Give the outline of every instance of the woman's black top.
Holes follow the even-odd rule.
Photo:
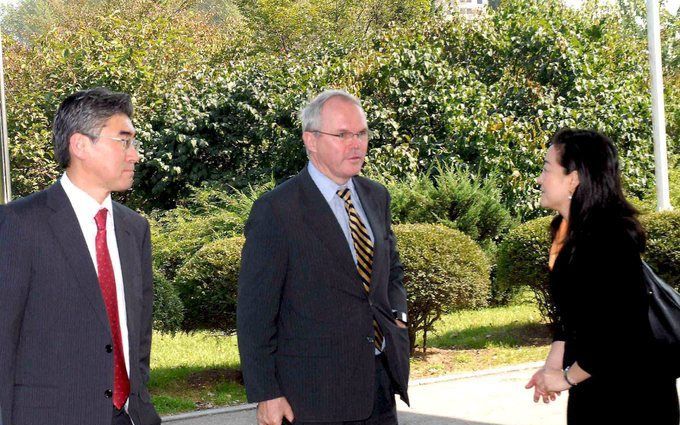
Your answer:
[[[576,362],[591,375],[617,375],[621,366],[635,360],[647,359],[651,338],[651,331],[648,324],[646,295],[641,273],[641,260],[638,246],[623,226],[612,223],[603,223],[575,247],[571,244],[565,245],[556,260],[551,276],[551,291],[557,315],[554,339],[566,341],[564,367]]]
[[[550,280],[551,292],[558,317],[555,326],[554,341],[565,341],[564,367],[570,366],[575,362],[592,377],[569,390],[568,424],[588,424],[598,412],[607,414],[609,418],[627,421],[637,417],[647,423],[678,425],[678,401],[674,378],[669,377],[659,368],[658,353],[653,347],[652,336],[647,317],[647,298],[641,274],[641,260],[638,244],[627,230],[624,222],[604,221],[575,246],[567,242],[555,262]]]

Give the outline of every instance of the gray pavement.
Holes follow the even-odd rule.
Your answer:
[[[410,387],[411,407],[399,402],[398,407],[400,425],[565,425],[567,395],[563,394],[557,401],[547,405],[533,403],[532,392],[523,388],[534,371],[542,363],[532,363],[472,373],[451,375],[445,377],[413,381]],[[256,425],[254,405],[233,407],[164,418],[164,422],[173,425]]]

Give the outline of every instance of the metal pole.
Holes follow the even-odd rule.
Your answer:
[[[647,0],[647,23],[649,54],[651,74],[652,113],[655,162],[656,189],[657,195],[657,211],[672,210],[670,202],[667,156],[664,107],[663,82],[661,59],[660,25],[658,0]]]
[[[0,129],[0,204],[4,204],[11,201],[11,186],[9,161],[8,140],[6,114],[4,75],[4,61],[2,47],[2,32],[0,29],[0,118],[1,122]]]

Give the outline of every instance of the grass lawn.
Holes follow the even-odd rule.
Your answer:
[[[525,303],[518,305],[457,312],[446,316],[441,320],[434,333],[428,336],[427,357],[418,349],[411,362],[411,377],[415,378],[464,371],[468,371],[544,359],[548,351],[549,335],[534,304]],[[193,410],[242,403],[246,401],[240,372],[236,338],[208,332],[171,335],[154,334],[151,364],[152,370],[149,388],[152,394],[154,404],[161,415],[165,415]],[[417,343],[422,346],[422,339]]]
[[[244,403],[246,399],[241,376],[236,337],[207,332],[199,332],[191,334],[178,333],[174,336],[154,332],[151,362],[151,376],[149,387],[155,406],[161,415],[234,404]]]
[[[545,359],[551,339],[547,328],[542,322],[537,308],[532,302],[505,307],[489,308],[478,310],[467,310],[447,315],[438,323],[434,334],[428,334],[427,357],[422,356],[422,351],[419,347],[411,361],[411,378],[415,378],[482,369]],[[422,335],[416,344],[422,348]]]

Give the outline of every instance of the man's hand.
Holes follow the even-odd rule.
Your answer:
[[[407,328],[407,325],[405,323],[400,320],[396,319],[395,322],[398,327],[405,329]]]
[[[275,399],[263,401],[258,403],[257,414],[258,425],[281,425],[284,416],[291,424],[294,420],[294,417],[292,409],[285,397],[280,397]]]

